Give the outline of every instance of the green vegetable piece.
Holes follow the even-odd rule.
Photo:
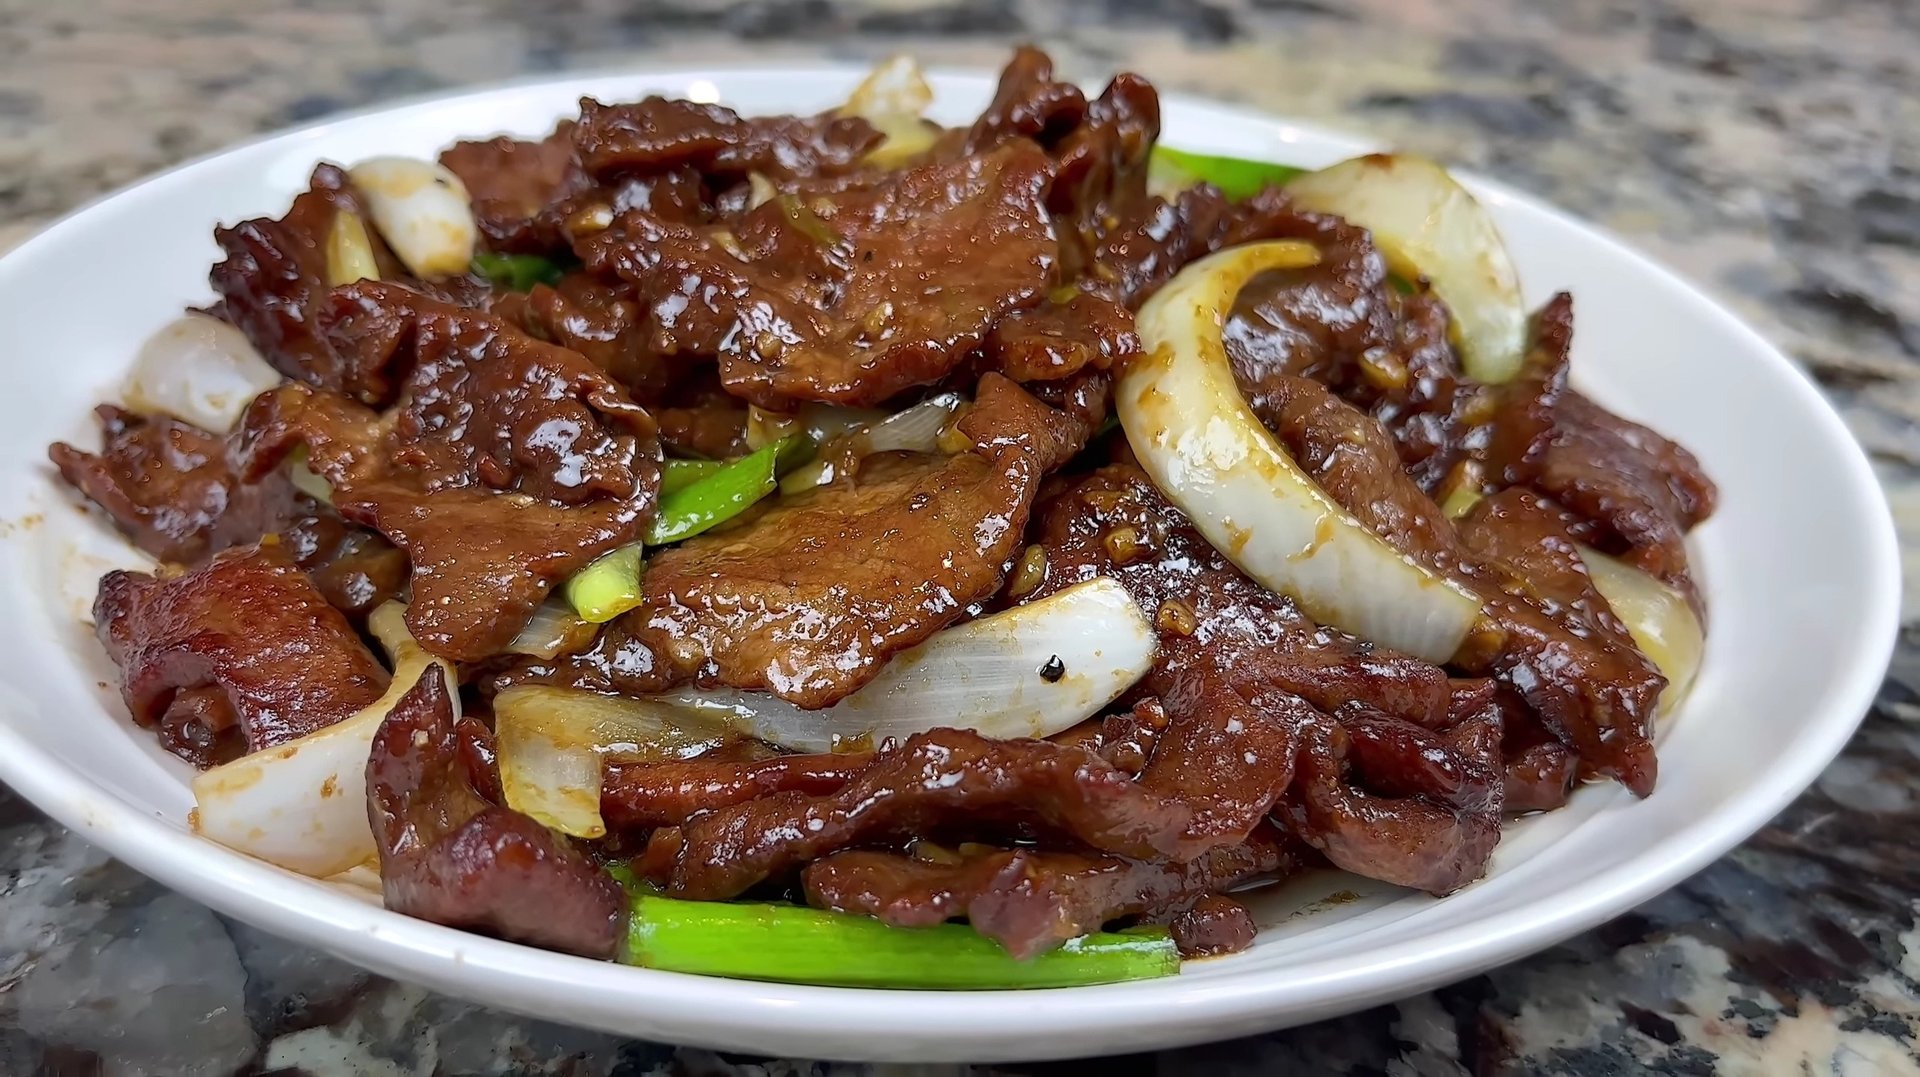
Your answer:
[[[1150,170],[1162,185],[1171,188],[1183,188],[1202,182],[1212,183],[1232,200],[1249,198],[1268,185],[1278,185],[1306,173],[1306,169],[1284,164],[1188,152],[1157,144],[1150,155]]]
[[[811,441],[803,434],[792,434],[723,466],[662,497],[656,515],[645,540],[648,545],[663,545],[687,539],[736,516],[774,491],[781,464],[802,452],[811,453]]]
[[[567,580],[563,586],[563,593],[580,618],[591,623],[603,623],[639,605],[644,597],[641,575],[643,548],[641,543],[632,543],[605,554]]]
[[[546,258],[536,255],[477,252],[472,259],[472,271],[488,279],[495,286],[518,292],[530,291],[535,284],[556,284],[565,273],[561,266]]]
[[[660,492],[661,497],[675,493],[713,474],[725,466],[723,461],[668,459],[663,462]]]
[[[871,918],[787,905],[686,901],[657,896],[623,881],[631,894],[628,933],[622,963],[669,971],[749,979],[834,986],[944,990],[986,990],[1078,986],[1160,977],[1177,973],[1181,961],[1165,928],[1085,935],[1027,961],[1013,958],[996,942],[959,923],[924,928],[899,928]]]

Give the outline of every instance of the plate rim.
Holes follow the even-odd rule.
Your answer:
[[[567,1021],[527,994],[619,977],[608,999],[646,1000],[691,1022],[685,1043],[788,1053],[782,1045],[896,1038],[900,1047],[818,1055],[879,1060],[1050,1058],[1150,1045],[1169,1046],[1309,1021],[1424,990],[1537,951],[1616,916],[1677,884],[1748,838],[1814,782],[1865,719],[1893,655],[1899,625],[1900,553],[1890,507],[1866,453],[1806,372],[1705,290],[1601,227],[1504,183],[1459,170],[1470,187],[1516,200],[1609,247],[1789,378],[1804,416],[1846,459],[1844,482],[1872,515],[1860,577],[1871,585],[1871,604],[1855,622],[1866,646],[1823,692],[1822,720],[1803,730],[1761,783],[1743,785],[1717,812],[1704,814],[1637,855],[1644,867],[1488,924],[1463,924],[1370,950],[1364,963],[1342,956],[1310,958],[1297,970],[1032,992],[909,992],[760,983],[634,968],[544,951],[390,913],[210,842],[136,807],[46,753],[17,730],[15,709],[0,698],[0,779],[53,818],[144,874],[221,912],[389,975],[471,999],[474,968],[503,987],[483,992],[485,1004]],[[104,204],[234,154],[411,109],[500,94],[622,79],[740,80],[788,76],[809,81],[852,78],[867,69],[856,62],[615,67],[540,74],[390,100],[228,144],[90,199],[0,256],[0,284]],[[1233,114],[1268,129],[1286,127],[1324,142],[1375,147],[1376,141],[1201,93],[1165,92],[1162,100]],[[993,84],[995,73],[981,68],[931,67],[936,82]],[[1073,1029],[1136,1030],[1132,1039],[1076,1046]],[[1290,1000],[1276,1017],[1277,996],[1298,990],[1301,980],[1324,986],[1309,1006]],[[636,1034],[594,1014],[574,1021],[622,1034]],[[823,1011],[836,1014],[825,1026],[812,1018]]]

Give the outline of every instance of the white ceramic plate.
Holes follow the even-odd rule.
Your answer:
[[[158,176],[78,212],[0,260],[0,355],[11,374],[0,404],[0,595],[10,616],[0,628],[0,776],[49,813],[145,873],[219,910],[384,973],[529,1014],[659,1040],[787,1055],[884,1060],[995,1060],[1113,1053],[1221,1038],[1322,1018],[1442,984],[1541,948],[1617,914],[1680,880],[1750,835],[1814,779],[1855,728],[1883,674],[1895,630],[1899,574],[1890,516],[1864,456],[1811,385],[1768,344],[1690,286],[1586,225],[1493,183],[1474,183],[1503,226],[1532,303],[1564,287],[1577,296],[1575,381],[1605,404],[1674,436],[1697,452],[1722,489],[1723,507],[1693,540],[1713,619],[1703,674],[1684,706],[1661,730],[1659,791],[1639,802],[1612,786],[1584,788],[1567,809],[1510,826],[1487,880],[1444,900],[1371,888],[1357,902],[1315,904],[1311,882],[1266,900],[1260,942],[1242,955],[1191,964],[1175,979],[1038,993],[909,993],[780,986],[652,972],[544,952],[389,914],[358,892],[301,878],[197,838],[188,831],[189,771],[125,718],[112,669],[82,621],[100,570],[139,558],[61,488],[45,460],[45,445],[59,437],[94,444],[87,409],[112,392],[144,336],[189,305],[207,302],[213,224],[282,211],[319,157],[345,162],[388,152],[428,156],[456,137],[543,133],[584,94],[617,101],[654,93],[722,100],[747,112],[812,112],[840,101],[860,73],[840,67],[605,74],[480,91],[348,117],[251,143]],[[1175,95],[1165,102],[1165,138],[1180,147],[1319,165],[1365,149],[1346,138]],[[966,123],[990,97],[990,76],[939,75],[937,119]]]

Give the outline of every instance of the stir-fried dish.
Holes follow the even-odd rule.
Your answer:
[[[963,988],[1081,984],[1168,974],[1183,956],[1235,952],[1255,940],[1245,892],[1325,866],[1440,895],[1481,878],[1509,816],[1558,808],[1583,781],[1653,791],[1655,724],[1696,672],[1704,617],[1684,538],[1712,509],[1715,491],[1690,453],[1568,386],[1574,304],[1562,293],[1530,313],[1491,217],[1442,168],[1409,155],[1372,155],[1314,171],[1163,148],[1155,89],[1129,74],[1091,98],[1023,49],[975,123],[945,129],[920,118],[932,95],[911,62],[885,64],[834,112],[755,118],[690,100],[585,101],[545,139],[460,142],[430,160],[321,164],[285,214],[217,229],[216,302],[161,330],[144,349],[118,403],[100,406],[101,448],[52,447],[59,473],[160,564],[103,577],[92,613],[133,719],[196,770],[194,827],[207,837],[310,877],[376,870],[389,909],[541,947],[673,970],[830,984]]]

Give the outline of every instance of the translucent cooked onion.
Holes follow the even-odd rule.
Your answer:
[[[165,414],[216,434],[230,431],[255,396],[279,384],[282,379],[236,327],[205,314],[189,313],[162,327],[144,342],[121,392],[124,402],[133,412]]]
[[[357,191],[364,197],[376,228],[391,249],[414,275],[425,278],[442,277],[466,272],[472,260],[478,236],[468,193],[458,176],[438,163],[408,157],[388,156],[368,159],[355,165],[348,173]]]
[[[373,611],[368,625],[394,663],[394,675],[386,694],[353,716],[285,745],[257,752],[196,775],[192,785],[197,804],[193,817],[196,831],[222,844],[317,879],[334,875],[376,858],[377,852],[368,822],[365,773],[373,737],[391,709],[431,665],[442,669],[458,711],[457,686],[452,668],[422,649],[405,629],[403,605],[391,601]]]
[[[907,452],[934,453],[942,451],[941,436],[964,400],[956,391],[939,394],[894,414],[844,432],[837,443],[838,451],[831,449],[822,453],[820,458],[797,469],[783,478],[779,487],[783,493],[791,495],[832,480],[838,463],[848,458],[883,452]]]
[[[1225,556],[1266,587],[1295,598],[1312,617],[1370,641],[1440,663],[1452,657],[1474,622],[1483,602],[1463,587],[1419,565],[1346,512],[1303,472],[1250,409],[1236,384],[1221,333],[1239,288],[1260,271],[1313,264],[1318,253],[1305,242],[1279,241],[1232,248],[1188,266],[1141,308],[1136,322],[1146,354],[1128,363],[1116,384],[1115,401],[1128,441],[1157,486]]]
[[[1583,546],[1578,548],[1593,584],[1627,628],[1637,646],[1668,680],[1668,686],[1661,697],[1662,710],[1670,710],[1688,691],[1698,671],[1705,645],[1703,626],[1684,596],[1652,575],[1609,556]]]
[[[506,648],[507,652],[532,656],[542,659],[551,659],[562,653],[571,653],[591,641],[596,631],[595,625],[577,616],[571,604],[561,599],[551,598],[538,608],[527,624]]]
[[[838,115],[864,118],[886,136],[884,141],[866,157],[867,163],[884,168],[896,167],[931,148],[938,135],[937,129],[922,120],[922,115],[933,99],[933,93],[916,59],[906,55],[897,55],[881,62],[861,82],[838,111]]]
[[[749,407],[745,435],[746,444],[751,449],[759,449],[794,433],[804,432],[817,444],[885,418],[888,414],[879,410],[820,404],[805,404],[795,413],[780,413],[753,406]]]
[[[1517,276],[1497,228],[1488,212],[1436,162],[1410,154],[1374,154],[1345,161],[1287,182],[1286,191],[1302,207],[1335,214],[1369,229],[1392,270],[1409,280],[1425,276],[1450,311],[1466,373],[1480,382],[1498,384],[1516,375],[1525,353],[1527,316]]]
[[[585,838],[603,837],[607,830],[600,812],[603,758],[655,761],[692,757],[738,736],[725,725],[652,700],[616,697],[547,686],[518,686],[499,693],[494,700],[496,745],[503,790],[508,806],[562,832]]]
[[[1158,641],[1147,617],[1121,584],[1109,577],[1096,577],[1042,599],[942,631],[920,645],[895,657],[875,680],[830,708],[807,711],[768,694],[688,689],[658,698],[689,713],[725,718],[743,732],[795,750],[820,753],[853,743],[875,743],[944,727],[971,729],[990,737],[1046,737],[1062,731],[1098,712],[1149,671]]]

